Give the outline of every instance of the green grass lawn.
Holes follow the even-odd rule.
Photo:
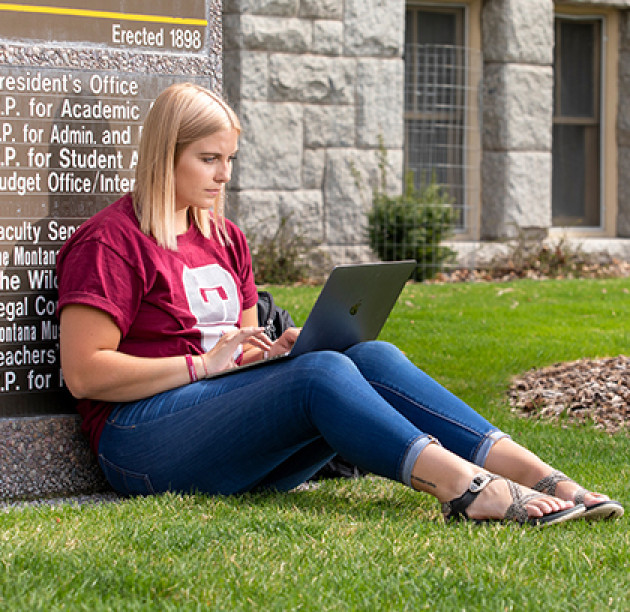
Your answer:
[[[512,415],[505,394],[512,377],[528,369],[567,360],[629,354],[630,280],[578,280],[458,285],[409,285],[380,337],[397,343],[413,361],[526,445],[589,487],[601,489],[623,502],[629,511],[623,519],[610,523],[575,522],[539,530],[530,527],[443,525],[436,500],[380,478],[324,482],[319,488],[287,494],[269,494],[227,498],[170,495],[98,505],[30,507],[0,511],[0,610],[134,610],[138,609],[305,610],[630,610],[630,436],[624,432],[611,437],[588,426],[530,421]],[[275,298],[301,324],[319,290],[314,287],[272,287]]]

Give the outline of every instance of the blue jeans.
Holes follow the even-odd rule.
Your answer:
[[[343,353],[320,351],[217,378],[191,384],[139,401],[115,405],[99,442],[99,462],[110,484],[121,494],[149,494],[169,491],[231,494],[266,488],[287,490],[305,481],[336,454],[365,470],[410,485],[411,470],[421,452],[434,438],[453,453],[482,466],[493,443],[506,435],[416,367],[395,346],[379,341],[358,344]]]

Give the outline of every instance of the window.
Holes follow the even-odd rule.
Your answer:
[[[601,84],[602,20],[597,18],[585,18],[557,17],[555,23],[553,150],[552,197],[552,217],[554,226],[599,228],[603,225],[601,199]]]
[[[456,228],[460,233],[471,230],[469,210],[472,198],[469,192],[471,185],[471,162],[479,162],[479,155],[468,155],[467,148],[474,142],[478,147],[478,140],[467,133],[471,124],[471,104],[476,114],[476,89],[471,95],[471,87],[476,87],[477,78],[470,76],[474,67],[480,72],[480,54],[471,59],[472,50],[465,48],[465,28],[466,8],[462,6],[433,7],[409,5],[406,10],[405,57],[405,169],[413,172],[416,187],[420,188],[434,180],[446,189],[453,200],[456,214]]]

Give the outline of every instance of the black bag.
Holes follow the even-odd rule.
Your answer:
[[[258,321],[259,325],[265,328],[265,332],[269,338],[273,341],[277,340],[288,327],[296,327],[289,313],[276,305],[270,292],[264,291],[259,291],[257,307],[258,313]],[[330,478],[356,478],[367,473],[337,455],[315,474],[309,480],[320,480]]]
[[[258,313],[258,324],[265,328],[266,335],[273,341],[277,340],[281,336],[284,331],[290,327],[296,327],[288,311],[278,307],[275,303],[271,294],[266,291],[259,291],[257,307]]]

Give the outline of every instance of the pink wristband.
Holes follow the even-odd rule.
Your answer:
[[[206,379],[209,375],[205,362],[203,355],[201,355],[201,359],[205,375],[205,377]]]
[[[198,378],[197,372],[193,360],[192,355],[186,354],[185,359],[186,357],[186,362],[189,372],[190,382],[197,382]]]

